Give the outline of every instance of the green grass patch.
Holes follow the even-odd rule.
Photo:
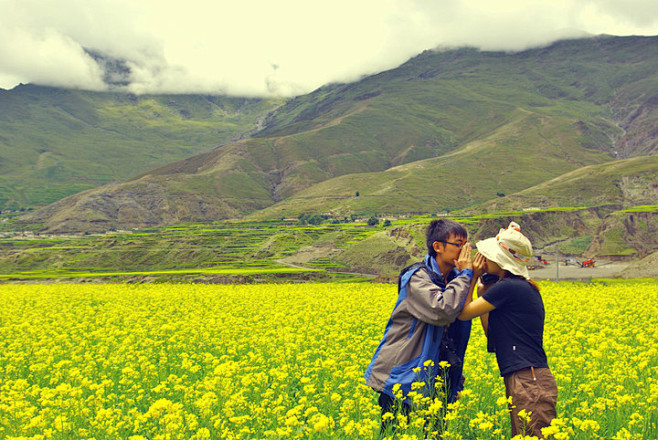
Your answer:
[[[592,241],[593,235],[587,235],[574,238],[566,242],[559,245],[559,250],[562,254],[571,255],[579,255],[583,254]]]
[[[278,267],[216,267],[200,269],[178,269],[143,271],[116,271],[112,272],[96,271],[47,271],[19,272],[12,274],[0,274],[0,279],[52,279],[75,278],[94,278],[117,277],[151,276],[174,275],[243,275],[266,274],[279,274],[313,272],[320,271],[323,269],[313,268],[303,269],[284,266]]]
[[[640,206],[636,206],[629,208],[617,211],[616,212],[628,213],[647,212],[658,212],[658,205],[638,205]]]

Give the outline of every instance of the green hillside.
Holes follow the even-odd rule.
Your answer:
[[[411,212],[448,212],[457,210],[468,215],[491,212],[517,211],[530,208],[546,209],[560,207],[613,205],[621,208],[654,203],[658,198],[658,156],[642,156],[583,167],[548,180],[545,176],[559,172],[561,161],[543,158],[541,168],[534,165],[537,157],[524,150],[519,151],[518,157],[500,148],[488,149],[480,145],[448,157],[432,159],[390,169],[382,173],[355,174],[321,182],[280,203],[254,213],[250,218],[277,218],[283,216],[295,217],[310,211],[329,213],[337,217],[357,212],[399,215]],[[533,179],[543,182],[515,193],[516,188],[527,186]],[[462,174],[458,176],[444,170],[459,169]],[[465,201],[474,206],[462,210]],[[484,173],[485,164],[493,168]]]
[[[553,178],[567,170],[580,169],[579,164],[610,160],[607,156],[594,149],[570,149],[577,141],[578,131],[557,123],[556,119],[519,111],[517,119],[479,140],[468,143],[456,151],[437,158],[429,159],[391,168],[383,172],[347,175],[318,183],[271,207],[254,213],[253,218],[276,218],[283,215],[295,216],[308,211],[327,212],[338,217],[354,212],[401,214],[409,212],[431,212],[452,211],[518,191]],[[562,137],[562,142],[556,144],[549,140]]]
[[[66,196],[112,182],[120,182],[154,168],[230,142],[256,128],[258,121],[277,106],[280,101],[212,96],[174,95],[140,96],[118,93],[101,93],[27,85],[21,85],[10,91],[0,89],[0,210],[30,208],[51,203]]]
[[[658,156],[639,156],[634,158],[608,162],[598,165],[586,166],[508,196],[492,200],[470,210],[465,210],[465,213],[474,213],[512,211],[533,207],[539,209],[575,206],[593,206],[614,205],[621,209],[641,205],[655,204],[658,199]]]
[[[23,219],[24,224],[38,224],[52,231],[101,230],[112,228],[134,228],[255,215],[260,218],[292,217],[304,213],[329,213],[336,215],[415,212],[422,213],[461,209],[527,189],[582,167],[604,163],[620,158],[656,154],[658,139],[654,134],[658,128],[658,37],[603,37],[559,42],[548,47],[518,53],[482,52],[470,48],[423,53],[398,68],[349,84],[334,84],[291,100],[264,119],[263,130],[246,139],[165,166],[126,182],[90,190],[60,201]]]

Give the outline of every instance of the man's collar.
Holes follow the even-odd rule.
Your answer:
[[[435,258],[433,258],[430,254],[426,254],[425,259],[425,265],[433,271],[439,275],[442,281],[446,282],[443,275],[440,270]],[[448,281],[457,276],[458,276],[459,272],[455,266],[453,268],[448,276]]]

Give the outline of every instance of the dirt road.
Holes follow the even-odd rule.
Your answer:
[[[552,262],[545,266],[538,267],[534,270],[529,271],[531,278],[539,280],[551,279],[552,280],[587,280],[591,278],[611,278],[617,276],[621,271],[627,267],[629,263],[622,262],[602,261],[597,260],[594,267],[587,268],[583,268],[577,265],[566,265],[562,262],[559,263],[559,268],[556,269],[556,263]]]

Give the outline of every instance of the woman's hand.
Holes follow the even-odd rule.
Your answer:
[[[481,253],[477,252],[473,261],[473,265],[474,279],[477,279],[485,272],[486,268],[486,259]]]

